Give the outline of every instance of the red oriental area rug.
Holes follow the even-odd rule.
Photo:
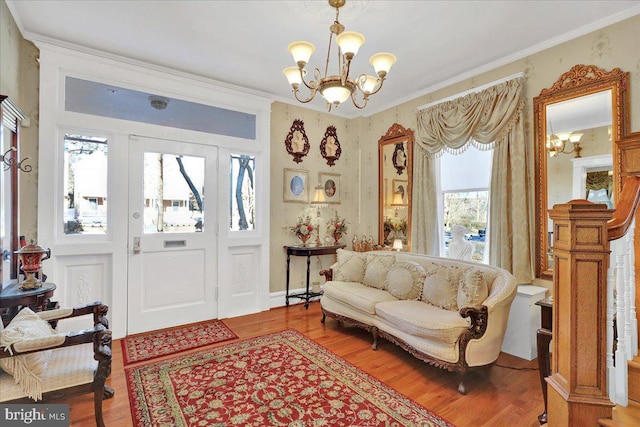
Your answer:
[[[183,351],[238,338],[222,321],[216,319],[208,322],[188,325],[171,329],[127,337],[121,340],[123,353],[124,365],[135,363],[172,354]]]
[[[238,342],[175,358],[126,369],[126,374],[134,427],[178,426],[227,426],[236,425],[262,427],[267,426],[430,426],[454,426],[294,330],[281,332]]]

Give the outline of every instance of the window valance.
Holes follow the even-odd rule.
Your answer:
[[[480,150],[493,148],[493,144],[499,144],[507,135],[512,127],[518,120],[524,106],[524,101],[522,93],[523,78],[515,78],[480,91],[434,105],[418,112],[417,125],[417,145],[425,150],[431,156],[437,155],[445,150],[454,153],[464,151],[470,143]]]

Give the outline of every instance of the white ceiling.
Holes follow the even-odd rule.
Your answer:
[[[310,62],[310,67],[324,67],[329,33],[328,28],[336,15],[324,0],[264,1],[203,1],[58,1],[6,0],[9,8],[25,38],[36,41],[41,40],[96,50],[190,73],[266,94],[276,100],[295,103],[282,69],[293,64],[286,45],[295,40],[306,40],[316,44],[316,52]],[[358,110],[346,103],[331,111],[347,117],[373,114],[435,90],[640,13],[640,1],[533,1],[407,1],[349,0],[341,10],[340,19],[347,29],[362,32],[367,40],[352,64],[352,74],[373,73],[367,58],[378,51],[392,51],[398,59],[381,92],[372,97],[366,110]],[[305,106],[325,111],[322,99],[315,99]]]

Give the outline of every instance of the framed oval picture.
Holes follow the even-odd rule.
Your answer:
[[[308,176],[309,174],[307,170],[299,169],[294,169],[284,168],[283,195],[283,202],[309,203],[308,190]]]
[[[320,172],[318,175],[318,179],[320,184],[324,191],[326,203],[331,204],[337,204],[341,203],[341,197],[340,174],[328,173],[324,173]]]

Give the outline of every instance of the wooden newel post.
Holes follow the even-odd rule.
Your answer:
[[[554,265],[553,296],[553,345],[551,376],[546,379],[549,385],[548,398],[548,426],[553,427],[596,426],[598,418],[611,418],[613,404],[608,397],[606,387],[606,276],[610,254],[607,227],[607,222],[612,216],[613,211],[603,204],[595,204],[582,200],[573,200],[565,204],[556,205],[549,212],[553,221],[554,243],[553,249]]]

